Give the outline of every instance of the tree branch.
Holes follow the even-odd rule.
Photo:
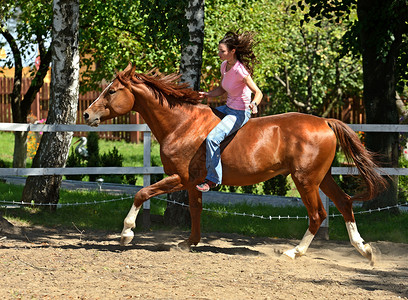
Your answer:
[[[18,45],[15,39],[9,31],[2,27],[0,29],[3,36],[7,41],[12,51],[14,60],[14,66],[15,70],[14,77],[14,84],[11,96],[12,112],[13,118],[13,122],[19,123],[20,122],[24,122],[27,120],[21,120],[21,112],[19,106],[21,99],[22,77],[22,71],[23,69],[21,53],[18,47]]]
[[[28,114],[29,110],[30,112],[31,105],[34,101],[37,94],[43,85],[45,77],[48,71],[49,66],[51,62],[51,47],[47,50],[44,45],[44,41],[41,35],[37,33],[37,41],[39,46],[40,58],[40,65],[38,70],[34,78],[31,83],[31,84],[22,101],[21,106],[22,112]]]

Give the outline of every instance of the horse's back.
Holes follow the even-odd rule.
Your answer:
[[[293,138],[301,138],[303,139],[316,134],[322,135],[327,133],[332,136],[335,136],[326,122],[326,119],[311,115],[294,112],[286,113],[255,118],[250,119],[246,125],[240,129],[239,133],[245,138],[245,136],[264,134],[265,131],[269,131],[271,130],[276,131],[278,130],[280,134],[284,134],[284,139]]]
[[[222,154],[222,162],[226,169],[226,173],[231,174],[253,175],[254,181],[262,181],[279,174],[284,174],[291,173],[297,169],[307,170],[310,167],[316,168],[319,165],[324,165],[324,168],[329,167],[334,156],[336,145],[336,137],[324,119],[319,117],[298,113],[286,113],[282,114],[250,119],[242,128],[241,128]]]

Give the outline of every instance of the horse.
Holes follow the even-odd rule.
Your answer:
[[[223,169],[222,184],[236,186],[252,185],[269,179],[278,175],[291,175],[295,185],[308,212],[309,226],[300,242],[295,248],[287,250],[283,254],[293,259],[304,255],[327,214],[319,195],[319,188],[331,199],[344,218],[351,243],[361,255],[372,261],[374,258],[371,246],[362,239],[358,231],[352,208],[353,201],[366,201],[379,195],[386,187],[386,180],[376,172],[377,165],[373,158],[373,154],[366,149],[352,129],[340,120],[330,119],[294,112],[280,114],[250,119],[222,149],[221,158]],[[209,106],[202,104],[198,92],[189,88],[188,84],[180,82],[180,75],[175,74],[165,75],[152,71],[144,74],[135,72],[135,67],[130,63],[125,69],[117,74],[113,80],[83,113],[84,119],[89,126],[97,126],[104,121],[134,111],[139,112],[151,130],[160,145],[160,155],[166,177],[160,181],[142,189],[136,193],[133,203],[125,219],[120,242],[122,246],[129,244],[134,236],[135,220],[144,201],[162,194],[183,190],[188,190],[191,221],[191,232],[189,238],[179,244],[180,248],[189,249],[201,240],[200,223],[202,208],[202,194],[194,187],[206,177],[205,152],[205,140],[208,134],[221,120]],[[359,171],[366,187],[363,192],[352,197],[344,192],[336,183],[330,173],[338,142],[348,161],[353,162]]]

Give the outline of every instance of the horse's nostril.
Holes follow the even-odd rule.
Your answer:
[[[89,114],[85,112],[83,115],[85,120],[87,120],[89,118]]]

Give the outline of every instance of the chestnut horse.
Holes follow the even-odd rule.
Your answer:
[[[297,113],[282,114],[252,119],[238,131],[236,135],[223,150],[221,155],[223,167],[223,184],[239,186],[256,184],[281,174],[286,175],[291,174],[293,180],[307,209],[310,222],[307,231],[298,246],[283,253],[292,258],[305,254],[313,238],[327,215],[319,196],[319,187],[334,203],[343,216],[345,220],[351,243],[363,256],[372,260],[372,250],[369,244],[364,243],[357,229],[352,209],[353,200],[365,201],[374,197],[385,187],[385,181],[375,170],[376,166],[371,155],[364,147],[355,133],[345,124],[338,120]],[[119,73],[94,102],[84,111],[84,117],[88,125],[97,126],[104,121],[134,111],[139,112],[160,144],[160,153],[165,173],[169,176],[150,186],[143,188],[135,195],[134,202],[124,222],[124,226],[121,236],[121,245],[129,244],[134,235],[135,220],[143,202],[157,195],[183,190],[188,190],[191,219],[191,233],[189,238],[179,245],[188,249],[200,241],[200,218],[202,210],[202,193],[196,190],[195,185],[202,182],[206,175],[205,158],[205,140],[208,134],[220,120],[208,106],[200,104],[198,93],[189,88],[187,84],[180,84],[178,75],[137,74],[130,63],[125,70]],[[348,160],[353,161],[365,182],[366,190],[363,194],[351,197],[338,186],[331,175],[331,165],[335,155],[337,139]]]

